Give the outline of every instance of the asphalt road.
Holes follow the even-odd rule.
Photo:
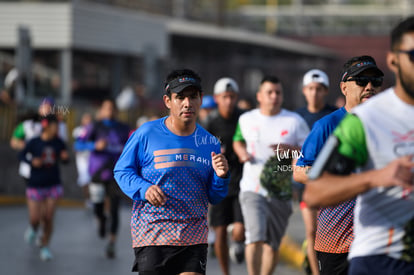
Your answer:
[[[21,274],[49,275],[73,275],[77,274],[88,275],[96,275],[114,274],[118,275],[131,274],[131,267],[133,260],[133,251],[131,247],[131,241],[129,225],[130,217],[130,207],[126,205],[122,207],[119,237],[116,249],[117,254],[115,259],[106,259],[104,252],[106,241],[99,239],[97,235],[97,228],[91,211],[81,208],[59,207],[55,219],[55,230],[50,246],[54,259],[48,262],[42,262],[39,257],[39,248],[27,245],[23,239],[24,232],[28,224],[27,210],[25,205],[9,206],[2,205],[0,209],[1,230],[0,241],[0,274],[14,275]],[[304,235],[303,224],[296,208],[295,212],[291,218],[288,233],[293,240],[300,242]],[[274,274],[285,275],[299,275],[304,274],[300,269],[281,262]],[[221,274],[217,260],[209,257],[207,268],[207,274]],[[232,274],[242,275],[247,274],[245,263],[241,264],[232,264],[231,268]]]

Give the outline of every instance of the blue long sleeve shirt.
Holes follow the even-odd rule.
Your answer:
[[[317,219],[318,220],[314,247],[316,251],[328,253],[348,253],[353,239],[353,212],[355,204],[355,199],[341,203],[333,207],[320,208]],[[324,117],[316,122],[302,148],[302,155],[297,162],[297,166],[312,166],[326,141],[347,113],[346,109],[343,107]]]
[[[212,167],[211,152],[220,153],[220,144],[218,140],[199,125],[191,136],[178,136],[169,131],[165,124],[165,118],[146,123],[131,135],[115,167],[114,172],[115,178],[123,192],[134,200],[132,219],[131,223],[133,240],[133,247],[139,247],[153,245],[173,245],[180,246],[207,243],[207,215],[208,203],[218,203],[227,195],[229,178],[221,178],[216,175]],[[158,185],[163,191],[167,198],[165,205],[156,207],[147,202],[144,195],[151,185]]]

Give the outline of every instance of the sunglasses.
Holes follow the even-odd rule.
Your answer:
[[[357,76],[355,77],[351,77],[346,80],[345,81],[345,82],[350,81],[355,81],[358,86],[365,87],[370,81],[374,87],[379,87],[382,85],[383,81],[383,77],[365,76]]]
[[[409,55],[409,57],[410,61],[414,63],[414,49],[412,50],[406,50],[408,51],[402,50],[397,50],[398,53],[404,53]]]

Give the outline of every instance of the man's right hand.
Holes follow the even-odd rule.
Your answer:
[[[239,162],[241,163],[250,162],[248,161],[253,161],[254,159],[254,157],[246,152],[246,154],[245,154],[240,157],[239,158]]]
[[[147,190],[145,194],[145,199],[150,203],[155,206],[161,206],[165,204],[166,202],[166,196],[159,186],[155,185],[151,185]]]

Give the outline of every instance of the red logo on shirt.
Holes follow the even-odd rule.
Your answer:
[[[288,131],[287,130],[283,130],[281,133],[281,135],[282,137],[288,134]]]
[[[395,131],[392,131],[392,133],[394,137],[394,142],[399,142],[414,141],[414,130],[411,130],[405,134],[403,133],[399,133]]]
[[[403,156],[410,155],[414,153],[414,130],[411,130],[406,133],[399,133],[395,131],[392,131],[392,135],[394,136],[393,140],[394,144],[394,151],[397,156]]]

